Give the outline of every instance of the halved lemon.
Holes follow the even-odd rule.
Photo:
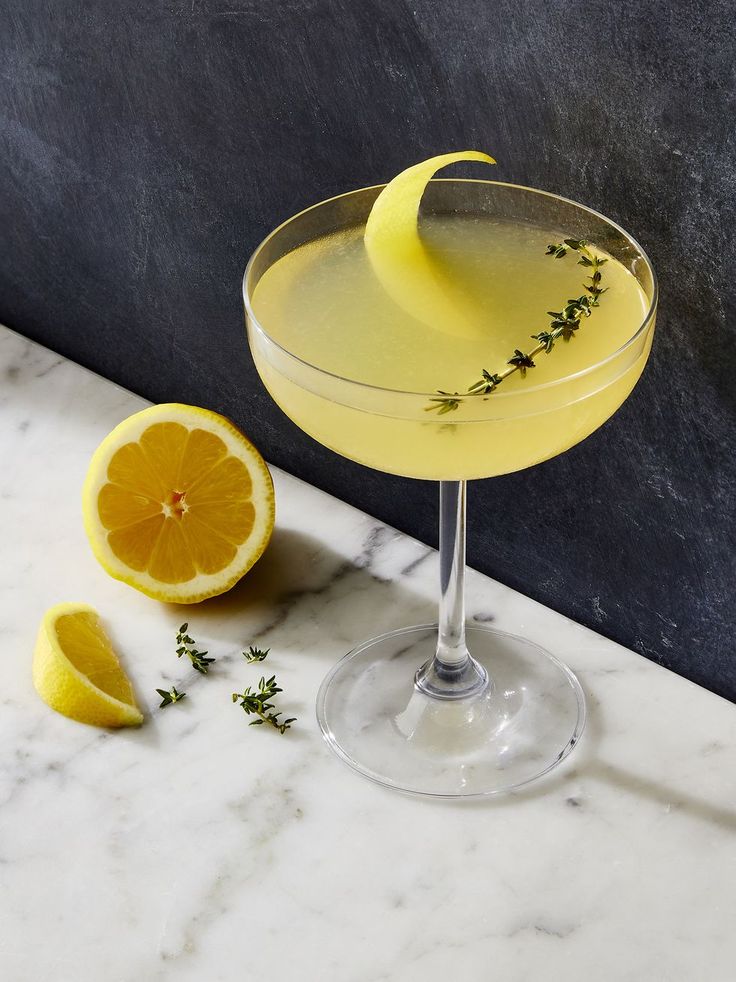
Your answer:
[[[257,450],[230,421],[212,411],[181,404],[163,404],[142,410],[122,422],[103,440],[93,456],[83,489],[84,524],[95,556],[108,573],[155,599],[190,604],[224,592],[236,583],[262,555],[273,530],[275,510],[273,485],[267,466]]]
[[[131,684],[122,669],[94,608],[82,603],[63,603],[50,608],[43,617],[35,648],[33,662],[33,682],[40,696],[48,705],[60,713],[81,722],[102,727],[134,726],[143,722],[143,717],[136,704]]]

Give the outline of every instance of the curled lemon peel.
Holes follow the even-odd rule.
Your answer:
[[[364,244],[373,269],[387,293],[405,311],[425,324],[439,330],[469,338],[480,337],[482,325],[462,293],[443,272],[441,264],[432,256],[422,240],[418,224],[419,205],[427,185],[437,171],[453,163],[464,161],[477,161],[495,165],[495,159],[481,151],[460,151],[437,156],[407,168],[386,185],[373,204],[364,233]]]

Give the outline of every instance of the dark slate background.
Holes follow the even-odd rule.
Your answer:
[[[245,345],[239,288],[246,256],[273,225],[309,203],[353,187],[381,182],[416,160],[454,148],[483,148],[499,159],[495,177],[556,191],[591,204],[634,232],[649,252],[661,278],[661,312],[652,360],[638,389],[611,423],[573,451],[527,472],[472,485],[469,561],[494,577],[725,696],[736,700],[734,573],[736,477],[732,435],[736,406],[734,329],[734,9],[731,1],[533,0],[116,0],[0,0],[0,320],[154,401],[189,400],[220,410],[241,423],[271,461],[434,545],[437,488],[368,471],[335,456],[303,436],[271,403],[256,376]]]

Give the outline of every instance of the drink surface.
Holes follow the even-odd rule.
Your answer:
[[[293,251],[269,269],[258,284],[253,303],[256,316],[273,339],[305,361],[343,377],[387,388],[429,393],[439,388],[463,391],[479,377],[481,368],[501,372],[516,347],[527,352],[535,344],[529,337],[548,327],[548,310],[559,310],[569,298],[581,296],[586,273],[573,252],[560,261],[545,255],[547,244],[559,240],[565,232],[471,217],[440,217],[422,220],[422,236],[458,316],[455,324],[438,316],[432,325],[411,316],[412,296],[406,295],[403,308],[389,296],[371,268],[359,227],[321,239]],[[569,343],[560,343],[549,356],[541,355],[527,378],[511,377],[504,383],[506,389],[549,382],[590,366],[618,349],[639,327],[649,303],[634,276],[612,258],[603,268],[606,291],[599,307]]]
[[[407,410],[407,397],[374,393],[369,407],[349,406],[341,383],[322,376],[317,387],[268,354],[257,336],[251,340],[257,366],[273,397],[300,427],[340,453],[377,468],[410,476],[445,479],[486,476],[519,469],[558,453],[596,429],[618,407],[633,386],[644,364],[605,386],[608,395],[580,390],[580,382],[570,384],[570,407],[560,408],[562,381],[549,412],[541,395],[527,416],[517,408],[505,419],[508,401],[498,397],[568,377],[608,358],[636,333],[650,303],[634,276],[611,256],[602,268],[604,292],[599,305],[569,342],[558,341],[550,355],[536,355],[536,368],[510,376],[483,406],[469,399],[457,412],[442,416],[424,412],[428,395],[439,389],[462,393],[481,376],[481,369],[502,373],[515,349],[529,351],[537,344],[529,337],[549,327],[549,311],[559,311],[570,298],[582,296],[588,272],[572,252],[560,260],[544,254],[549,243],[563,239],[566,231],[463,215],[423,217],[420,232],[447,302],[439,305],[436,315],[413,316],[413,295],[389,295],[373,270],[363,242],[362,225],[302,245],[273,264],[258,282],[252,300],[254,314],[268,336],[300,360],[339,377],[390,390],[417,393],[415,410]]]

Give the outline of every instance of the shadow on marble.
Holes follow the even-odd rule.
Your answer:
[[[520,808],[526,802],[535,802],[548,797],[550,808],[558,807],[561,797],[567,807],[586,813],[589,795],[586,789],[589,783],[601,782],[618,791],[630,794],[641,801],[645,799],[666,813],[676,812],[728,832],[736,831],[736,812],[696,797],[682,789],[601,759],[598,752],[603,734],[602,715],[595,701],[586,693],[589,710],[585,733],[577,752],[559,770],[519,791],[502,797],[467,801],[437,801],[438,806],[451,808],[492,809]],[[669,763],[661,756],[667,749],[659,745],[658,769],[666,771]]]
[[[605,783],[639,798],[646,798],[658,805],[667,813],[676,812],[715,826],[725,831],[736,832],[736,810],[730,810],[699,799],[679,789],[603,761],[599,761],[587,768],[583,775]]]
[[[227,593],[193,605],[165,605],[184,620],[193,620],[206,638],[241,647],[257,643],[298,650],[299,654],[341,657],[356,644],[378,633],[436,619],[436,609],[433,601],[410,589],[403,582],[376,575],[362,558],[351,560],[325,546],[324,542],[297,530],[276,528],[270,545],[255,567]]]
[[[103,611],[102,620],[104,630],[110,641],[114,652],[132,688],[134,699],[138,707],[145,707],[147,702],[146,691],[138,677],[138,673],[125,633],[124,621],[116,617],[106,616]],[[159,740],[148,740],[148,726],[144,724],[140,727],[122,728],[118,730],[103,731],[108,736],[114,733],[123,737],[130,736],[146,731],[144,742],[156,745]],[[80,722],[81,727],[87,725]]]

